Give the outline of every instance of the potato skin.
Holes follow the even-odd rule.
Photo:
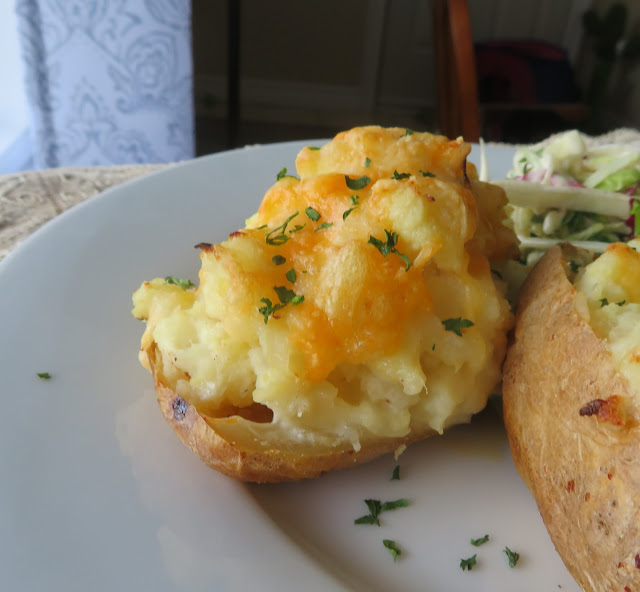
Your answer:
[[[193,405],[189,404],[164,383],[160,358],[156,345],[152,344],[145,352],[148,357],[153,376],[158,403],[165,419],[183,443],[207,465],[237,480],[262,483],[292,481],[318,477],[332,470],[346,468],[369,461],[386,453],[393,452],[401,446],[431,436],[436,432],[411,433],[403,438],[363,443],[361,449],[357,452],[351,447],[326,450],[315,452],[308,449],[261,447],[256,445],[244,420],[236,416],[221,418],[203,417]],[[242,423],[236,431],[237,438],[229,439],[218,432],[222,427]]]
[[[504,418],[514,462],[534,497],[553,543],[571,574],[585,591],[640,591],[640,480],[638,411],[634,405],[629,383],[615,369],[609,353],[579,312],[575,289],[567,277],[568,271],[560,247],[555,247],[544,256],[528,277],[521,292],[517,309],[514,338],[505,361],[503,380],[503,398]]]

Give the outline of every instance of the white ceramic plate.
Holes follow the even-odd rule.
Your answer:
[[[569,592],[578,590],[556,554],[532,500],[515,471],[497,412],[491,408],[472,423],[414,446],[400,457],[401,480],[389,481],[395,462],[391,456],[358,468],[327,475],[319,480],[274,486],[243,486],[205,467],[175,437],[160,415],[149,375],[138,365],[137,354],[142,325],[130,316],[131,292],[145,279],[168,275],[196,278],[199,264],[195,243],[221,241],[255,211],[263,194],[283,166],[294,169],[294,156],[306,141],[243,149],[195,160],[112,189],[65,213],[41,229],[0,263],[0,383],[3,423],[0,433],[0,589],[10,591],[211,591],[222,592],[300,590],[420,591]],[[353,520],[366,512],[364,498],[387,500],[408,497],[411,506],[382,515],[382,526],[355,526]],[[501,177],[510,166],[511,150],[488,149],[492,176]],[[404,552],[395,564],[381,540],[394,539]],[[521,553],[517,567],[509,568],[504,547]],[[460,560],[477,554],[477,563],[471,572],[460,570]],[[490,541],[476,549],[469,540],[489,533]],[[47,371],[52,380],[40,380],[36,374]]]

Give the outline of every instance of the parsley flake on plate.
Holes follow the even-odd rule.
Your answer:
[[[518,561],[520,556],[519,553],[515,552],[511,550],[507,547],[505,547],[504,552],[508,559],[510,569],[511,568],[515,567]]]
[[[398,557],[402,554],[402,551],[398,545],[394,540],[388,539],[383,539],[383,544],[389,551],[393,558],[394,562],[397,561]]]
[[[274,264],[279,266],[280,265],[284,264],[286,262],[286,258],[284,256],[280,255],[276,255],[272,257],[272,261]]]
[[[476,565],[477,561],[476,559],[477,555],[475,553],[474,555],[466,559],[461,559],[460,562],[460,567],[464,572],[465,570],[470,571]]]
[[[51,379],[51,374],[48,372],[39,372],[36,376],[42,380],[47,380]]]
[[[384,502],[384,503],[376,499],[368,499],[364,500],[369,510],[369,514],[361,517],[355,520],[353,524],[375,524],[380,526],[379,516],[382,512],[389,511],[408,506],[410,502],[405,498],[400,498],[400,499]]]
[[[477,547],[485,543],[489,540],[489,536],[490,535],[486,534],[485,535],[479,538],[475,539],[471,539],[470,542],[472,545]]]
[[[436,175],[432,173],[427,171],[419,170],[423,177],[435,177]]]
[[[333,223],[329,222],[325,222],[321,224],[315,229],[316,232],[322,230],[327,229],[333,226]]]
[[[400,466],[398,465],[396,465],[393,470],[390,480],[399,480],[400,478]]]
[[[458,336],[462,336],[462,329],[474,326],[474,324],[471,320],[465,319],[460,318],[462,317],[455,317],[457,318],[452,318],[442,321],[442,325],[444,326],[445,330],[453,332]]]
[[[398,171],[394,169],[392,178],[395,180],[400,180],[408,178],[412,177],[410,173],[398,173]]]
[[[366,157],[364,163],[365,168],[369,168],[371,164],[371,161],[369,157]]]

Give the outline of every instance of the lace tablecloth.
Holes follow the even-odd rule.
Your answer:
[[[172,165],[128,165],[110,167],[64,168],[25,172],[9,175],[0,176],[0,260],[4,257],[12,248],[46,222],[70,207],[112,186]],[[640,131],[628,128],[624,128],[596,137],[587,139],[588,144],[623,143],[635,144],[640,149]]]
[[[125,165],[109,167],[74,167],[22,172],[15,174],[0,176],[0,259],[25,238],[46,222],[70,207],[113,186],[171,165]]]

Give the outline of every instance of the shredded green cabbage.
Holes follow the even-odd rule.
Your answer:
[[[613,144],[588,148],[583,135],[578,130],[571,130],[539,144],[518,149],[514,155],[513,166],[505,180],[491,181],[503,187],[509,200],[507,211],[512,225],[521,242],[523,261],[530,265],[552,245],[567,241],[577,246],[601,253],[610,242],[626,241],[640,232],[640,201],[632,208],[632,195],[640,193],[640,146]],[[635,214],[635,231],[631,230],[625,221]]]

